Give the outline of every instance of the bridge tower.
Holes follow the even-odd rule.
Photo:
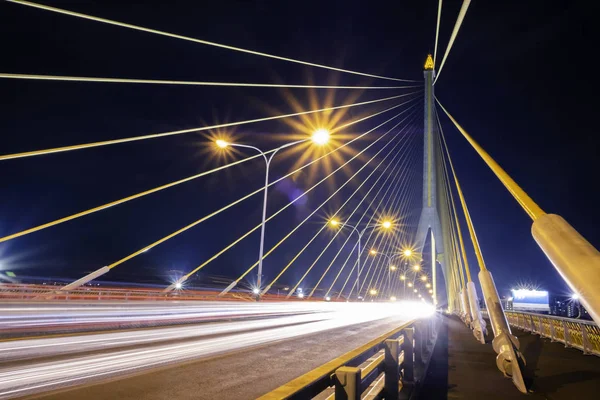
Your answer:
[[[441,264],[445,280],[444,243],[440,215],[438,211],[437,181],[438,165],[438,138],[434,102],[434,88],[433,84],[435,76],[434,63],[431,54],[429,54],[424,65],[424,146],[423,169],[423,204],[415,240],[416,250],[423,252],[426,239],[430,231],[432,235],[432,273],[435,279],[435,259]],[[436,285],[434,281],[434,296],[437,296]]]

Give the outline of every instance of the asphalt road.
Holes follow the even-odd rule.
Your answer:
[[[295,310],[296,315],[272,314],[260,319],[235,319],[220,322],[131,330],[43,337],[0,342],[0,400],[33,395],[58,399],[209,399],[253,399],[300,375],[397,327],[414,316],[414,308],[395,303],[337,304],[313,303],[304,305],[304,310]]]

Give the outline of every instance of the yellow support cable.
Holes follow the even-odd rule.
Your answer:
[[[253,119],[213,125],[209,126],[179,130],[144,135],[125,138],[74,145],[10,154],[0,156],[0,161],[51,154],[117,144],[158,138],[177,135],[194,132],[219,129],[229,127],[273,120],[322,112],[386,101],[414,94],[419,92],[406,93],[407,94],[346,105],[325,108],[300,112]]]
[[[380,136],[358,153],[317,183],[303,193],[302,195],[295,199],[296,200],[305,195],[345,166],[358,157],[384,137],[392,130],[390,128],[384,135]],[[190,272],[183,277],[187,279],[193,274],[201,269],[240,241],[258,228],[263,224],[259,224],[242,236],[236,240]],[[348,180],[343,184],[324,202],[299,224],[285,237],[264,254],[263,259],[273,252],[278,246],[292,234],[309,218],[350,181]],[[254,264],[237,279],[233,282],[238,282],[257,266],[259,262],[258,261]],[[291,202],[266,219],[265,223],[273,218],[292,204]],[[383,125],[401,114],[399,114],[394,117],[377,126],[370,131],[372,131]],[[368,164],[366,163],[361,167],[357,173],[361,171]]]
[[[489,167],[516,200],[532,219],[534,220],[546,214],[529,196],[500,166],[457,122],[442,105],[436,97],[436,101],[456,127]]]
[[[466,202],[455,171],[453,165],[447,144],[444,135],[440,125],[440,132],[442,140],[444,147],[453,176],[454,176],[455,184],[463,210],[472,242],[478,262],[481,271],[485,271],[486,269],[485,263],[482,254],[481,250],[474,228]],[[471,282],[469,270],[467,269],[469,276],[469,282]]]
[[[328,244],[323,249],[296,284],[289,292],[288,298],[302,282],[307,275],[312,269],[334,241],[337,236],[342,232],[339,229],[335,234],[330,240]],[[375,186],[384,175],[387,170],[391,164],[395,161],[396,157],[402,149],[403,145],[396,154],[367,192],[363,195],[361,200],[354,209],[348,218],[349,219],[352,217],[369,194],[375,187]],[[321,280],[319,280],[308,297],[309,298],[311,297]],[[332,217],[332,218],[339,213],[340,209],[350,200],[348,199],[338,210]],[[271,287],[281,274],[269,284],[268,287]],[[388,176],[385,181],[386,183],[390,176]],[[401,130],[399,133],[403,132]],[[373,172],[377,171],[375,169]],[[364,182],[360,184],[362,185]],[[368,179],[369,177],[365,178]]]
[[[111,25],[154,34],[178,39],[244,53],[285,61],[320,68],[346,73],[374,78],[396,81],[416,82],[417,81],[382,76],[370,74],[323,65],[290,58],[283,57],[270,54],[232,46],[217,43],[185,36],[139,26],[89,15],[36,3],[22,0],[5,0],[11,3],[22,5],[71,16]]]
[[[22,74],[18,73],[0,73],[0,78],[7,79],[39,80],[50,81],[84,82],[97,83],[118,83],[141,84],[176,85],[195,86],[228,87],[276,88],[291,88],[314,89],[350,89],[369,90],[382,89],[386,90],[395,89],[415,88],[419,86],[346,86],[324,85],[277,84],[259,83],[229,82],[197,81],[162,80],[100,77],[73,76],[51,75]]]
[[[0,238],[0,243],[7,241],[32,233],[66,222],[118,205],[169,188],[195,179],[251,160],[262,156],[258,154],[253,156],[202,172],[198,174],[160,186],[114,201],[80,212],[40,225],[9,235]],[[270,187],[282,179],[301,170],[326,157],[357,140],[370,132],[368,131],[334,149],[292,172],[284,177],[270,183]],[[220,212],[255,194],[262,192],[264,188],[262,188],[240,199],[221,209]],[[382,113],[378,112],[358,120],[344,125],[346,127]],[[269,154],[276,150],[270,150],[263,153]],[[395,106],[383,111],[388,111],[399,106]],[[400,106],[408,103],[413,100],[408,101],[400,104]],[[139,252],[144,252],[147,246]]]
[[[455,217],[459,241],[464,262],[464,266],[467,277],[467,282],[472,282],[465,246],[461,228],[453,199],[451,196],[453,211]],[[456,178],[451,160],[449,159],[450,166],[454,177],[455,183],[458,192],[462,203],[462,192]],[[442,129],[440,124],[440,134],[443,140],[444,138]],[[438,122],[439,125],[439,119]],[[445,139],[444,142],[445,145]]]

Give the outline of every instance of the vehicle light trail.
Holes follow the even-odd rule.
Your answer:
[[[123,377],[131,373],[166,365],[237,351],[246,348],[318,333],[333,329],[380,320],[389,320],[399,324],[419,316],[423,317],[432,312],[425,304],[381,303],[308,303],[292,303],[252,304],[236,303],[224,305],[223,310],[230,311],[238,307],[249,310],[267,308],[279,310],[288,307],[305,314],[280,316],[257,320],[244,320],[138,331],[116,332],[61,337],[18,340],[0,343],[0,353],[4,362],[0,365],[0,399],[6,399],[118,376]],[[11,366],[12,361],[30,359],[26,363],[22,361]],[[214,304],[205,307],[214,310]],[[31,358],[44,357],[41,361]],[[165,310],[169,307],[157,307]]]

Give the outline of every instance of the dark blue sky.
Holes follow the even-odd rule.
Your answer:
[[[598,247],[596,200],[600,189],[589,180],[598,172],[596,127],[593,118],[588,52],[592,52],[592,22],[583,2],[536,1],[473,2],[435,91],[448,110],[546,211],[560,214]],[[293,6],[283,2],[219,2],[209,5],[118,5],[95,1],[52,5],[208,40],[349,69],[409,79],[421,79],[424,57],[433,48],[437,1],[401,2],[303,2]],[[33,82],[0,80],[1,101],[0,124],[2,154],[186,128],[291,111],[291,95],[305,108],[311,108],[306,93],[301,90],[256,89],[140,86],[109,84]],[[3,2],[0,6],[0,40],[3,72],[189,80],[225,81],[386,85],[391,83],[315,69],[85,21]],[[188,135],[1,163],[0,234],[4,235],[220,165],[224,160],[209,156],[204,135]],[[75,278],[124,256],[260,186],[263,168],[258,160],[128,204],[0,245],[2,268],[23,275]],[[530,236],[531,221],[443,116],[444,128],[487,261],[501,292],[520,282],[533,283],[557,293],[567,289]],[[135,281],[164,279],[169,270],[189,271],[260,221],[260,197],[256,197],[114,270],[106,279]],[[256,260],[257,233],[207,267],[202,274],[235,277]],[[274,244],[335,189],[328,184],[283,215],[268,229],[267,246]],[[272,278],[316,231],[326,214],[321,212],[265,263],[265,275]],[[277,141],[273,134],[293,131],[289,125],[278,122],[245,126],[234,133],[243,141],[271,149]],[[270,193],[270,214],[285,204],[293,191],[303,191],[324,173],[316,168]],[[461,2],[445,1],[439,51],[443,53]],[[317,244],[284,279],[292,284],[320,251]],[[293,166],[296,156],[284,155],[274,163],[273,177],[279,177]],[[382,117],[357,125],[350,133],[362,133],[387,119]],[[379,98],[402,92],[364,91],[357,101]],[[356,186],[354,182],[324,210],[331,213]],[[368,114],[395,103],[353,110],[346,118]],[[351,102],[353,93],[338,90],[333,103]],[[318,266],[308,280],[314,283],[325,266]],[[411,142],[411,151],[419,152],[420,136]],[[367,152],[371,157],[384,142]],[[321,106],[326,92],[318,92]],[[358,150],[369,142],[359,141]],[[335,179],[342,184],[346,174]]]

